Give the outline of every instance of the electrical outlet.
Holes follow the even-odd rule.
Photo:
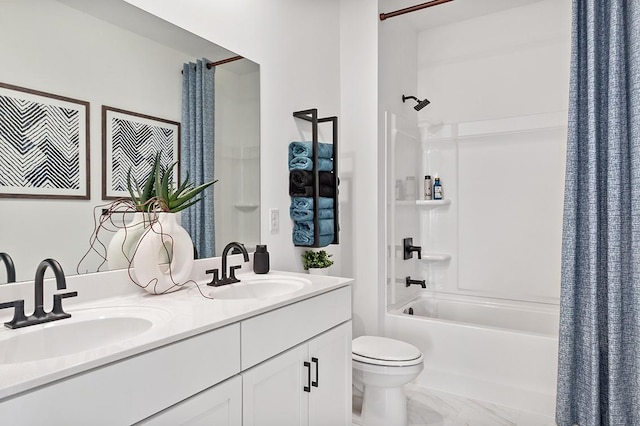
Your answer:
[[[270,233],[275,234],[279,233],[280,218],[279,217],[279,209],[275,208],[269,210],[270,226],[269,224]]]

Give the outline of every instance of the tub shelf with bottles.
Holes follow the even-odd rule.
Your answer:
[[[447,206],[451,204],[451,200],[449,199],[443,199],[439,200],[417,200],[415,201],[415,205],[425,208],[434,208]]]
[[[395,203],[398,206],[417,206],[422,208],[429,209],[447,206],[451,204],[451,199],[444,199],[442,200],[396,200]]]

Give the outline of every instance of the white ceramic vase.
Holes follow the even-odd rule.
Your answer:
[[[152,223],[141,238],[133,262],[136,282],[148,292],[154,294],[161,294],[179,290],[184,283],[189,280],[190,275],[194,262],[194,252],[192,240],[186,230],[178,224],[176,213],[159,213],[156,220]],[[167,257],[171,260],[167,263]]]
[[[328,276],[329,274],[328,268],[308,268],[308,273],[314,275],[321,275]]]
[[[149,218],[147,213],[139,212],[135,212],[131,221],[117,231],[109,244],[107,250],[108,270],[125,269],[129,268],[133,260],[137,245],[140,238],[144,233],[149,224]]]

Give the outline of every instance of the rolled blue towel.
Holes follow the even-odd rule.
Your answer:
[[[296,209],[303,209],[314,210],[314,201],[312,197],[292,197],[291,202],[291,208]],[[318,199],[319,209],[334,209],[334,198],[320,197]]]
[[[298,157],[307,157],[312,158],[313,154],[313,146],[312,142],[291,142],[289,145],[289,158]],[[333,158],[333,144],[323,143],[318,143],[318,158]]]
[[[333,234],[334,230],[334,219],[318,219],[319,235],[326,235]],[[308,232],[312,236],[314,233],[315,227],[313,219],[308,221],[294,221],[294,225],[293,229],[300,231]]]
[[[312,232],[310,235],[308,231],[303,231],[294,229],[292,234],[292,238],[295,245],[310,246],[314,244],[314,236]]]
[[[325,219],[333,219],[334,217],[334,209],[332,208],[328,208],[322,209],[321,207],[318,212],[318,217],[320,220]]]
[[[318,246],[321,247],[325,247],[333,243],[334,239],[334,234],[330,234],[326,235],[320,235],[319,238],[320,241]]]
[[[313,171],[313,159],[306,157],[294,157],[289,160],[289,170],[300,170]],[[333,171],[333,160],[325,158],[318,158],[318,171]]]
[[[294,244],[298,246],[310,246],[314,245],[314,237],[313,233],[309,236],[308,232],[302,231],[298,231],[294,230],[292,235]],[[334,240],[334,233],[329,235],[323,235],[319,236],[319,242],[318,247],[324,247],[330,245]]]
[[[314,214],[313,209],[296,209],[292,207],[290,209],[290,217],[295,221],[308,221],[313,220]],[[334,219],[334,211],[331,207],[326,209],[320,209],[318,212],[318,219]]]

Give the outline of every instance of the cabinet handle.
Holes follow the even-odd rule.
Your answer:
[[[312,357],[312,362],[315,363],[315,381],[314,381],[310,384],[314,387],[318,387],[319,367],[319,362],[317,358],[316,357]]]
[[[307,368],[307,386],[304,386],[303,389],[306,392],[310,393],[311,389],[310,385],[309,385],[311,381],[311,365],[309,362],[305,361],[304,362],[304,367]]]

